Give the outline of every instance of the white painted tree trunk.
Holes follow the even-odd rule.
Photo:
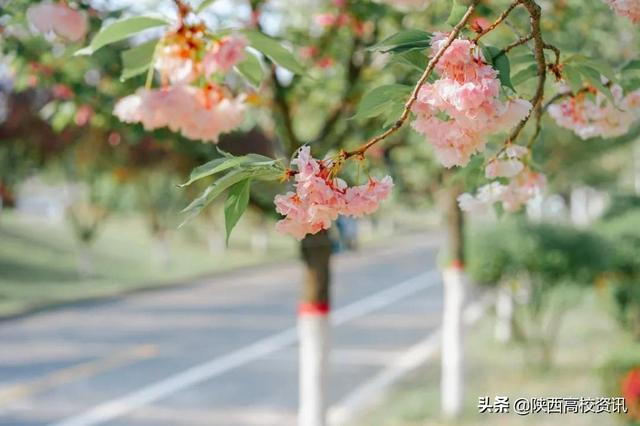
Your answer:
[[[320,309],[312,310],[301,309],[299,315],[299,354],[300,358],[299,365],[299,405],[298,426],[326,426],[326,381],[328,370],[329,330],[328,312]]]
[[[498,342],[505,343],[511,341],[513,334],[513,324],[514,302],[511,286],[507,284],[503,284],[498,289],[496,296],[496,302],[495,306],[496,312],[496,321],[494,331],[495,338]]]
[[[441,398],[443,417],[448,418],[455,418],[461,414],[463,405],[464,385],[463,333],[463,308],[465,297],[466,277],[462,267],[453,266],[443,271],[444,303],[443,309],[442,340],[442,350],[441,361],[442,365],[441,378]]]

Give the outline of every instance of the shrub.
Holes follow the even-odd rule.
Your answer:
[[[608,288],[616,307],[617,316],[620,322],[632,331],[636,338],[640,339],[640,209],[632,209],[604,220],[599,223],[596,228],[601,237],[609,241],[611,262],[610,273],[608,277]]]

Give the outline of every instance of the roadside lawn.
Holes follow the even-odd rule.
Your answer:
[[[568,312],[562,324],[556,349],[554,365],[547,371],[527,362],[523,347],[515,343],[497,344],[493,337],[494,315],[488,314],[469,330],[465,354],[467,359],[465,407],[463,418],[458,421],[444,421],[440,418],[439,371],[439,359],[433,359],[423,368],[415,372],[392,390],[386,399],[363,415],[354,425],[363,426],[416,426],[453,425],[470,426],[481,425],[504,426],[528,425],[543,426],[613,426],[626,424],[621,416],[609,414],[520,415],[514,414],[479,414],[477,406],[479,396],[509,396],[511,402],[520,397],[592,397],[605,396],[600,368],[613,353],[628,353],[639,346],[633,346],[630,338],[618,325],[606,310],[605,302],[593,291],[587,290],[586,294],[574,309]]]
[[[216,272],[281,259],[291,258],[296,253],[294,241],[274,233],[268,224],[269,246],[266,250],[252,250],[247,227],[238,227],[231,238],[229,249],[224,249],[223,230],[219,230],[215,240],[216,247],[212,252],[207,246],[204,229],[192,226],[182,230],[170,232],[167,245],[168,255],[162,253],[157,242],[153,241],[144,222],[139,217],[113,218],[104,224],[89,255],[93,271],[89,276],[79,273],[79,251],[68,222],[57,223],[38,218],[19,216],[12,212],[4,211],[0,215],[0,317],[19,313],[62,302],[113,295],[138,288],[178,283]]]
[[[173,229],[169,232],[166,245],[160,245],[151,237],[144,220],[139,215],[111,217],[99,230],[97,238],[89,253],[92,274],[81,273],[79,266],[88,260],[79,256],[81,252],[68,222],[57,222],[4,210],[0,212],[0,318],[15,315],[66,302],[112,296],[133,290],[187,282],[218,272],[280,260],[297,258],[298,252],[297,242],[289,237],[275,232],[273,222],[261,220],[257,215],[247,214],[235,229],[226,249],[224,242],[224,225],[220,223],[213,229],[196,220],[179,230]],[[385,214],[386,222],[381,220],[377,226],[362,221],[359,241],[365,246],[387,243],[390,237],[413,234],[428,230],[434,223],[426,220],[424,214],[412,214],[403,211],[393,216]]]

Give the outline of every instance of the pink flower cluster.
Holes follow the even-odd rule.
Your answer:
[[[135,94],[127,96],[118,101],[113,112],[122,122],[141,123],[147,131],[167,127],[175,132],[180,132],[183,136],[191,139],[216,142],[221,133],[229,132],[240,125],[244,116],[245,105],[242,97],[230,98],[224,96],[222,88],[215,86],[200,88],[184,85],[174,85],[159,89],[139,89]]]
[[[371,177],[368,183],[350,188],[342,179],[331,177],[331,162],[326,160],[318,160],[311,157],[310,148],[306,146],[301,148],[296,159],[291,162],[298,167],[295,176],[295,192],[289,192],[284,195],[277,195],[274,200],[277,212],[287,217],[276,223],[276,229],[280,232],[289,234],[299,240],[308,234],[314,234],[324,229],[328,229],[333,221],[340,215],[358,217],[373,213],[378,207],[380,202],[388,197],[393,185],[391,177],[387,176],[380,180]]]
[[[209,78],[211,74],[227,72],[244,57],[246,41],[242,36],[228,36],[216,41],[210,46],[206,45],[197,29],[182,28],[165,36],[164,44],[154,64],[155,68],[159,71],[164,87],[160,89],[139,89],[136,93],[118,101],[113,113],[124,122],[141,123],[148,130],[166,127],[190,139],[217,142],[220,134],[230,132],[242,123],[245,110],[245,96],[232,97],[224,88],[213,83],[207,83],[203,88],[189,85],[201,77]]]
[[[190,84],[203,74],[206,78],[215,73],[225,73],[229,71],[244,58],[245,50],[247,43],[244,37],[235,35],[227,36],[215,42],[206,51],[202,60],[198,60],[200,52],[192,47],[195,44],[177,34],[172,34],[167,44],[163,46],[156,58],[154,65],[160,74],[163,81],[167,81],[172,84]]]
[[[640,0],[604,0],[618,15],[623,16],[629,18],[632,22],[636,23],[640,23]]]
[[[479,213],[487,211],[494,203],[501,202],[505,211],[514,212],[518,210],[526,203],[542,194],[546,185],[546,180],[545,176],[539,173],[528,170],[522,170],[509,184],[505,185],[498,182],[493,182],[479,188],[475,196],[468,193],[463,194],[458,197],[458,202],[461,210],[472,213]]]
[[[484,151],[489,135],[508,130],[528,115],[532,105],[524,99],[515,99],[504,102],[499,98],[500,88],[497,71],[486,63],[479,48],[469,40],[456,39],[446,50],[435,68],[441,77],[434,82],[423,85],[418,94],[417,100],[413,108],[416,118],[412,125],[415,130],[425,135],[433,146],[438,159],[445,167],[464,166],[468,164],[472,155]],[[432,56],[444,46],[448,36],[443,33],[436,33],[432,40]]]
[[[339,10],[335,11],[322,13],[315,16],[314,21],[317,25],[326,28],[331,28],[350,27],[357,35],[363,35],[366,29],[363,21],[349,11],[349,2],[346,0],[335,0],[331,3]]]
[[[86,15],[80,11],[73,9],[61,2],[62,3],[43,3],[32,6],[27,9],[27,20],[34,29],[41,33],[46,34],[53,33],[60,37],[70,41],[78,41],[84,37],[88,30],[88,25]]]
[[[512,178],[524,170],[524,165],[519,159],[529,153],[528,149],[520,145],[511,145],[511,144],[502,151],[497,158],[490,160],[485,169],[485,174],[488,179],[494,179],[500,177]]]
[[[217,72],[225,73],[229,71],[238,63],[244,59],[247,42],[245,38],[240,36],[226,36],[219,40],[207,53],[203,59],[202,63],[207,76]]]
[[[618,85],[612,85],[611,90],[614,100],[613,105],[601,92],[597,93],[594,100],[590,100],[583,94],[571,97],[558,104],[551,105],[548,110],[550,115],[556,122],[560,126],[571,130],[581,138],[586,139],[597,137],[608,138],[620,136],[626,134],[634,121],[640,117],[640,89],[624,96],[622,88]]]

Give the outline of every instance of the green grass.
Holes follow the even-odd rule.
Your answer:
[[[439,372],[439,360],[434,360],[391,391],[387,399],[367,413],[356,424],[360,426],[377,426],[486,425],[507,426],[526,425],[547,426],[551,425],[574,426],[612,426],[625,424],[620,416],[604,414],[592,415],[541,415],[519,416],[515,414],[479,414],[477,408],[478,396],[509,396],[511,401],[519,397],[584,397],[605,395],[600,367],[612,354],[629,351],[632,346],[630,337],[622,331],[605,310],[602,301],[591,291],[579,305],[568,313],[561,328],[559,342],[556,348],[554,365],[546,371],[531,364],[522,346],[514,343],[505,345],[496,343],[492,336],[493,318],[490,314],[469,330],[466,350],[467,366],[467,376],[464,414],[461,420],[447,422],[440,419]]]
[[[297,257],[297,243],[291,238],[275,232],[272,221],[261,219],[256,212],[248,212],[234,230],[227,249],[224,248],[224,227],[220,210],[205,224],[197,219],[182,229],[173,229],[169,233],[171,260],[167,266],[158,262],[157,245],[151,237],[147,226],[140,216],[113,216],[100,229],[96,240],[90,251],[94,273],[89,277],[79,273],[79,254],[81,250],[74,238],[70,224],[65,222],[57,223],[5,210],[0,212],[0,317],[27,312],[40,308],[71,301],[112,296],[136,289],[189,282],[195,278],[241,267]],[[364,246],[386,242],[391,235],[414,233],[428,229],[423,216],[399,210],[392,215],[384,216],[398,225],[394,230],[383,225],[376,229],[362,230],[360,241]],[[269,239],[268,251],[252,250],[251,240],[258,231]],[[207,236],[213,236],[219,247],[213,252],[208,249]]]
[[[15,314],[36,308],[67,301],[113,295],[137,288],[184,282],[196,277],[243,266],[292,257],[295,252],[295,244],[291,239],[272,233],[270,224],[262,225],[269,230],[270,246],[267,253],[250,252],[250,234],[246,227],[239,226],[233,236],[228,249],[220,248],[219,252],[212,252],[208,249],[202,225],[196,225],[169,233],[170,262],[165,265],[158,261],[158,249],[140,217],[114,218],[106,222],[90,252],[93,266],[93,275],[84,278],[78,271],[78,258],[79,248],[67,223],[54,223],[38,218],[19,216],[11,212],[4,211],[0,216],[0,316]]]

